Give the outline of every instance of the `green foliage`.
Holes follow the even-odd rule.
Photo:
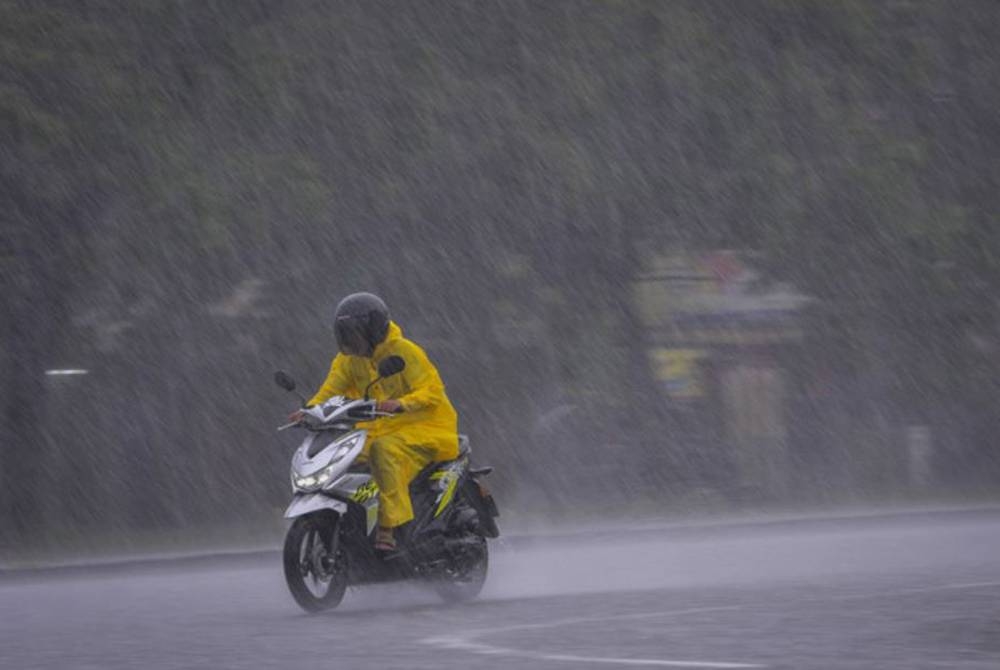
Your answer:
[[[970,287],[985,294],[1000,288],[995,110],[999,107],[995,2],[483,2],[484,3],[0,2],[0,135],[7,153],[0,174],[13,205],[1,214],[0,268],[17,317],[33,327],[5,330],[6,369],[86,356],[114,373],[115,384],[96,394],[85,442],[110,463],[124,443],[146,451],[148,469],[170,480],[165,502],[154,520],[119,518],[117,523],[171,525],[196,514],[196,489],[237,448],[217,445],[261,440],[271,423],[216,427],[208,416],[273,416],[274,397],[255,390],[278,363],[318,371],[331,351],[318,314],[335,296],[364,286],[385,293],[407,325],[439,345],[465,413],[499,460],[519,447],[506,435],[511,419],[529,415],[539,394],[600,408],[599,390],[635,392],[657,421],[655,390],[643,370],[642,335],[627,300],[641,250],[735,248],[756,251],[769,277],[789,281],[844,318],[859,360],[882,360],[899,380],[925,384],[954,362],[946,332],[902,348],[892,360],[877,342],[895,333],[884,314],[902,321],[961,308],[963,320],[992,319],[976,314]],[[247,477],[273,477],[276,488],[233,493],[254,509],[278,502],[281,475],[246,473]],[[115,421],[137,397],[144,408],[142,429],[123,433]],[[155,451],[184,447],[184,477],[173,477]],[[27,367],[8,378],[9,415],[23,401]],[[663,425],[640,426],[627,439],[658,440]],[[499,334],[521,326],[528,333],[516,347]],[[32,439],[22,425],[4,439]],[[116,446],[101,447],[99,435],[113,434]],[[169,412],[152,409],[167,392]]]

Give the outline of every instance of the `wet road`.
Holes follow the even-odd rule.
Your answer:
[[[840,669],[1000,668],[1000,510],[860,519],[661,527],[640,531],[517,541],[494,546],[494,566],[482,598],[473,604],[443,608],[432,594],[413,587],[377,587],[350,592],[340,610],[313,617],[300,612],[286,593],[277,561],[262,558],[234,569],[211,565],[121,571],[117,574],[36,576],[0,580],[0,668],[264,668],[287,667],[379,668],[519,668],[633,667]]]

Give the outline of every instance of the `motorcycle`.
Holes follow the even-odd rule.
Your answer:
[[[336,396],[320,404],[302,409],[302,418],[277,429],[302,428],[308,433],[293,455],[291,466],[292,500],[283,517],[292,520],[284,541],[283,560],[285,580],[296,603],[310,613],[337,607],[349,586],[401,580],[420,580],[431,585],[445,602],[464,602],[477,597],[487,576],[489,557],[487,538],[496,538],[500,534],[495,520],[499,515],[494,499],[480,479],[493,471],[491,467],[471,468],[469,438],[459,435],[459,456],[454,460],[429,464],[409,485],[415,519],[396,529],[397,550],[387,553],[374,550],[373,537],[378,519],[379,491],[366,463],[357,462],[368,439],[368,431],[356,425],[391,415],[377,410],[377,403],[367,396],[372,385],[405,369],[405,360],[395,355],[381,361],[377,377],[359,400]],[[275,372],[275,383],[291,393],[297,388],[294,380],[284,371]]]

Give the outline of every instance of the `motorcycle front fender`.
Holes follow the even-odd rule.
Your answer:
[[[342,515],[346,513],[347,509],[347,504],[339,500],[330,497],[322,493],[316,493],[296,495],[284,513],[284,518],[291,519],[303,516],[310,513],[322,510],[330,510]]]

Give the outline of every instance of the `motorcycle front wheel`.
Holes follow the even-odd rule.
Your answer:
[[[286,582],[291,593],[298,605],[308,612],[317,612],[336,607],[342,601],[347,585],[347,574],[346,555],[339,543],[339,519],[328,515],[310,515],[297,518],[287,532],[283,552],[283,563]]]

